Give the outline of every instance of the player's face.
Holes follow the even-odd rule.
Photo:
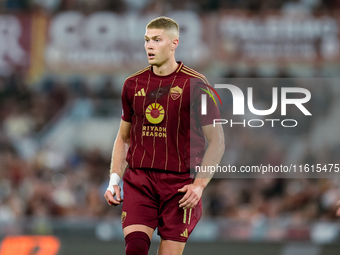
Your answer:
[[[145,48],[147,55],[149,64],[159,66],[163,65],[166,61],[168,61],[174,52],[174,46],[172,41],[169,35],[162,29],[147,29],[145,35]]]

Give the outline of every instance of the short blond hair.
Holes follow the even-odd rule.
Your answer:
[[[146,29],[163,29],[168,32],[172,32],[175,37],[179,38],[179,27],[176,21],[168,17],[162,16],[160,17],[158,17],[152,20],[147,24]]]

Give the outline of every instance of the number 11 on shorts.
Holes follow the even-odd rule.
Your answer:
[[[190,225],[190,221],[191,217],[192,208],[190,208],[189,213],[188,220],[188,224],[187,221],[187,209],[184,209],[183,221],[184,225],[186,222],[189,226]]]

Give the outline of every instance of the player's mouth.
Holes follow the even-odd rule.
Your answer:
[[[148,53],[148,59],[151,60],[155,58],[155,54],[151,53]]]

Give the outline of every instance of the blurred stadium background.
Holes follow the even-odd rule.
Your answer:
[[[120,91],[126,77],[147,65],[143,42],[146,22],[157,16],[166,15],[175,19],[181,27],[177,59],[209,77],[242,78],[274,77],[283,78],[335,78],[330,86],[311,88],[312,96],[318,100],[313,109],[313,122],[301,124],[292,137],[299,142],[293,152],[296,163],[340,163],[339,128],[328,130],[327,126],[338,127],[340,107],[338,100],[340,93],[336,80],[340,72],[340,0],[173,0],[113,0],[0,0],[0,241],[0,255],[17,254],[123,254],[124,247],[120,221],[121,207],[109,207],[102,196],[107,187],[110,155],[120,118]],[[249,254],[310,255],[339,254],[339,221],[335,216],[335,203],[340,196],[338,179],[297,179],[260,178],[256,179],[214,179],[206,189],[203,198],[203,217],[191,237],[184,254]],[[286,146],[280,129],[266,133],[252,132],[248,129],[233,129],[226,135],[227,159],[234,164],[258,165],[263,162],[278,165],[287,162],[292,155],[290,148]],[[255,97],[265,104],[272,99],[265,92]],[[149,254],[155,254],[157,236]],[[329,136],[317,135],[322,131]],[[312,137],[321,137],[316,142]]]

